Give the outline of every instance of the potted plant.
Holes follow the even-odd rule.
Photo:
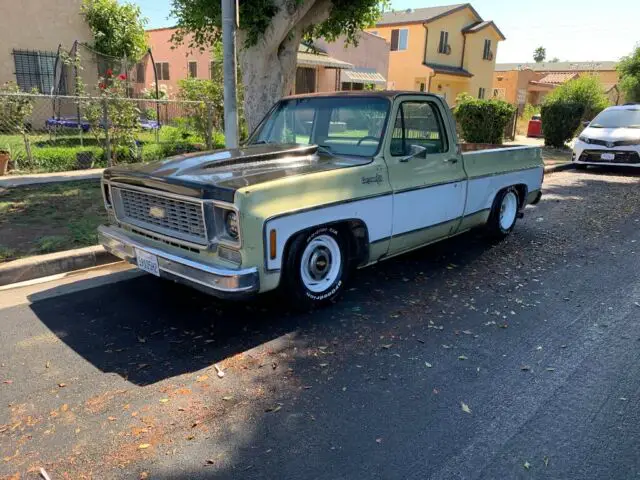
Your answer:
[[[76,152],[76,164],[78,169],[88,169],[92,167],[94,162],[94,152],[90,150],[84,150]]]
[[[7,147],[0,147],[0,176],[6,175],[8,170],[8,165],[11,158],[11,153],[9,148]]]

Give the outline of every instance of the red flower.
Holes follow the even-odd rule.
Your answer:
[[[118,79],[123,81],[127,79],[127,75],[124,73],[123,73],[118,76]]]
[[[101,90],[105,90],[106,88],[106,84],[104,83],[99,83],[99,85],[98,85]]]
[[[107,69],[106,74],[107,77],[111,77],[113,74],[113,73],[112,69]]]

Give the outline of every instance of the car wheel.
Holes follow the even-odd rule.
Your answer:
[[[349,274],[348,243],[347,237],[334,227],[321,227],[300,234],[293,240],[289,248],[282,279],[285,295],[294,302],[297,308],[306,309],[312,309],[321,307],[333,301],[340,295]]]
[[[494,239],[500,240],[509,235],[514,229],[517,219],[520,203],[519,195],[515,188],[511,187],[499,192],[494,201],[487,226],[489,236]]]

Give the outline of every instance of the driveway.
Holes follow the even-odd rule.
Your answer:
[[[3,347],[0,351],[0,478],[34,478],[43,466],[53,479],[206,479],[221,478],[336,479],[403,478],[428,479],[570,479],[637,478],[640,474],[640,356],[640,256],[640,200],[639,177],[632,172],[591,170],[547,175],[542,203],[529,208],[510,239],[492,246],[474,232],[359,272],[341,302],[317,313],[294,314],[280,298],[268,295],[249,303],[225,303],[151,277],[124,272],[0,292],[0,317]]]

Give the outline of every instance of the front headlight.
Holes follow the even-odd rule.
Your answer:
[[[580,135],[578,139],[583,142],[588,144],[590,143],[590,139],[588,137],[581,135]]]
[[[228,211],[225,216],[225,229],[228,236],[235,240],[239,238],[239,230],[238,217],[236,211]]]

